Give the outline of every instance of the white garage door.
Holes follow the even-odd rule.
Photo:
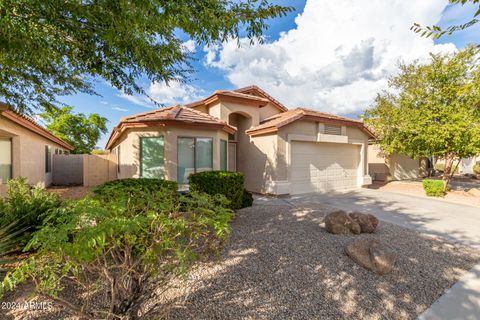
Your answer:
[[[357,172],[360,161],[360,146],[354,145],[327,143],[303,142],[292,142],[291,169],[292,194],[298,194],[312,192],[320,192],[334,190],[341,190],[357,188]]]

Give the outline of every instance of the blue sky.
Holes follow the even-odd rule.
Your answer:
[[[412,22],[446,25],[468,21],[475,11],[473,6],[451,6],[440,0],[425,0],[424,7],[418,9],[417,1],[398,0],[396,6],[384,6],[384,0],[372,0],[355,8],[348,0],[301,0],[292,1],[282,0],[278,3],[293,5],[296,10],[283,18],[271,20],[266,34],[266,45],[253,47],[246,45],[239,49],[228,43],[212,49],[207,49],[201,44],[195,44],[194,65],[196,72],[188,84],[169,88],[162,84],[152,85],[145,79],[140,80],[143,86],[151,92],[158,102],[167,105],[177,102],[181,103],[205,96],[218,89],[230,89],[249,84],[257,84],[289,107],[302,106],[354,117],[362,113],[379,90],[384,89],[388,76],[395,73],[395,66],[399,59],[405,61],[423,57],[430,50],[449,50],[462,48],[469,43],[480,43],[480,25],[435,42],[413,36],[408,29]],[[78,95],[62,98],[62,101],[73,106],[75,112],[90,113],[96,112],[108,118],[109,131],[118,123],[121,117],[150,110],[153,106],[143,97],[126,97],[100,79],[96,83],[96,90],[101,96]],[[109,132],[99,141],[98,146],[104,148]],[[208,61],[207,53],[214,57]]]

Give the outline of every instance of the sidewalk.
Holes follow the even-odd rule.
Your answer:
[[[459,281],[433,304],[419,317],[419,320],[435,320],[439,319],[452,320],[475,320],[480,319],[480,265],[477,265],[471,270]]]

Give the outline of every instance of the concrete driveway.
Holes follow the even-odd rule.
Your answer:
[[[480,207],[458,204],[439,200],[377,190],[367,189],[359,189],[347,192],[314,193],[289,197],[278,201],[285,201],[294,206],[322,204],[349,211],[357,210],[361,212],[373,214],[382,220],[409,228],[417,229],[424,233],[445,237],[449,239],[480,248]]]
[[[317,193],[294,196],[283,199],[278,199],[274,201],[285,202],[291,205],[302,207],[321,204],[348,211],[357,210],[361,212],[373,214],[382,220],[409,228],[418,230],[423,233],[439,236],[478,248],[480,248],[480,207],[451,203],[439,200],[369,189],[359,189],[354,191],[344,192]],[[430,307],[419,319],[424,320],[449,319],[468,319],[475,320],[480,319],[480,265],[477,265]],[[259,202],[267,200],[261,197],[255,200]]]

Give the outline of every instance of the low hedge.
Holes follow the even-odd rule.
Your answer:
[[[480,174],[480,163],[478,163],[474,165],[473,170],[476,174]]]
[[[440,180],[425,179],[424,181],[423,179],[423,187],[425,191],[427,196],[440,197],[444,196],[444,187],[443,182],[444,181]]]
[[[235,209],[251,206],[253,202],[253,198],[251,194],[246,191],[244,187],[244,175],[238,172],[218,171],[206,171],[204,172],[197,173],[189,175],[189,186],[191,191],[204,192],[211,195],[220,194],[225,196],[230,202],[230,208]]]
[[[119,196],[120,195],[138,195],[144,193],[149,193],[156,192],[160,190],[167,192],[173,196],[178,198],[178,182],[160,179],[142,178],[128,178],[126,179],[121,179],[108,182],[96,187],[93,191],[96,197],[101,200],[108,200]]]

